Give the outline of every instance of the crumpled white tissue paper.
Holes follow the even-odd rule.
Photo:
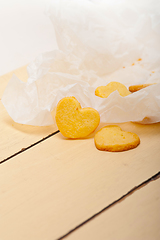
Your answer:
[[[9,114],[15,122],[32,125],[43,126],[54,124],[55,121],[51,114],[60,99],[66,96],[75,96],[80,103],[82,107],[92,107],[99,111],[101,118],[101,122],[112,123],[117,123],[131,121],[146,123],[155,123],[160,121],[160,10],[160,4],[159,0],[111,0],[52,0],[47,10],[47,14],[50,18],[53,24],[55,31],[59,49],[42,54],[36,58],[34,62],[30,63],[27,69],[29,76],[27,83],[22,82],[14,75],[7,85],[2,98],[2,102]],[[158,83],[122,98],[116,90],[106,99],[95,96],[95,89],[99,86],[106,85],[111,81],[119,81],[127,86],[146,83]]]

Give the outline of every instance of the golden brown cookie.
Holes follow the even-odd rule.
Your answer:
[[[137,85],[133,85],[129,87],[129,91],[133,93],[134,92],[138,91],[142,89],[152,85],[156,83],[151,83],[153,84],[143,84]]]
[[[117,152],[124,151],[135,148],[136,147],[140,144],[140,140],[137,134],[129,132],[123,131],[122,131],[120,127],[116,125],[110,125],[103,128],[96,133],[94,139],[97,149],[104,151]]]
[[[127,95],[131,94],[126,87],[126,86],[121,83],[117,82],[111,82],[105,86],[101,86],[97,87],[95,91],[95,95],[100,97],[102,98],[106,98],[113,92],[117,90],[118,90],[119,94],[123,97],[127,96]]]
[[[55,115],[57,125],[59,130],[65,137],[72,138],[82,138],[87,136],[95,130],[99,124],[100,120],[100,116],[98,112],[94,109],[89,107],[87,108],[81,108],[80,104],[75,97],[66,97],[62,99],[61,99],[57,106],[56,111],[56,117]]]

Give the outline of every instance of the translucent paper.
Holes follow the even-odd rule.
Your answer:
[[[48,8],[47,13],[53,23],[59,48],[51,52],[42,54],[33,62],[28,66],[29,77],[27,83],[24,83],[15,76],[12,77],[3,95],[2,102],[13,120],[19,123],[42,126],[53,124],[55,123],[54,117],[56,106],[59,100],[66,96],[75,96],[80,103],[82,107],[92,107],[99,111],[102,122],[111,123],[117,123],[131,121],[146,123],[154,123],[160,121],[160,16],[159,12],[160,6],[159,1],[122,1],[96,0],[92,1],[86,0],[53,0]],[[117,91],[113,92],[109,97],[105,99],[95,96],[95,89],[99,86],[106,85],[111,81],[119,81],[127,86],[146,83],[158,83],[132,94],[122,98]]]

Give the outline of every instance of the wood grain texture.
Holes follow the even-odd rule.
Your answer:
[[[160,152],[159,148],[160,144],[160,123],[151,125],[144,125],[129,123],[119,125],[124,130],[129,130],[139,135],[141,142],[139,146],[135,149],[119,153],[115,153],[103,152],[96,149],[94,145],[93,135],[87,139],[75,140],[67,140],[59,133],[53,136],[4,163],[0,165],[0,239],[7,240],[13,239],[20,240],[33,240],[56,239],[69,231],[102,209],[121,197],[133,188],[152,176],[160,170]]]
[[[0,102],[0,135],[1,133],[0,142],[0,162],[21,150],[21,149],[26,148],[54,132],[57,131],[57,127],[52,125],[53,126],[41,127],[36,127],[19,124],[15,123],[8,114],[1,101]],[[21,68],[10,73],[0,77],[0,99],[5,88],[13,73],[15,73],[21,80],[26,81],[27,79],[27,75],[26,66]]]
[[[157,179],[140,189],[135,192],[124,200],[118,203],[105,211],[92,220],[87,223],[63,239],[70,240],[95,240],[99,239],[120,240],[153,240],[160,240],[160,190],[160,179]]]

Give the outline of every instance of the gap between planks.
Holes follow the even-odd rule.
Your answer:
[[[25,65],[8,73],[1,76],[0,77],[1,86],[0,91],[0,101],[1,99],[5,89],[6,88],[8,83],[11,79],[14,73],[21,81],[26,82],[27,82],[28,77],[27,66],[29,65]],[[52,133],[51,133],[47,136],[46,136],[39,140],[34,142],[34,143],[26,147],[24,147],[19,150],[20,149],[15,150],[15,153],[12,154],[5,158],[2,158],[2,160],[0,160],[0,164],[1,164],[9,160],[15,156],[16,156],[22,152],[29,149],[30,148],[38,144],[47,139],[60,131],[57,130]]]
[[[0,164],[4,163],[14,157],[31,148],[35,146],[36,145],[37,145],[42,142],[58,133],[59,133],[59,130],[55,131],[57,132],[54,132],[40,140],[36,142],[25,148],[23,148],[19,151],[13,154],[5,159],[4,158],[1,162],[0,160]]]
[[[89,218],[85,220],[85,221],[78,225],[74,228],[72,229],[64,235],[59,238],[57,238],[57,240],[61,240],[66,238],[67,237],[72,233],[77,230],[84,225],[95,218],[102,213],[107,210],[113,207],[117,204],[123,201],[128,197],[133,194],[137,191],[144,187],[148,184],[160,178],[160,171],[154,175],[137,186],[136,186],[127,193],[107,206],[98,212],[93,215]]]
[[[107,210],[113,206],[114,206],[118,203],[124,200],[129,196],[135,192],[136,191],[145,186],[153,180],[154,180],[160,176],[160,172],[158,172],[158,173],[154,175],[150,178],[148,180],[144,181],[140,184],[132,189],[127,193],[107,206],[98,212],[93,215],[89,218],[78,225],[67,233],[61,237],[57,239],[62,239],[64,238],[74,231],[82,226],[89,221],[97,216],[101,213]],[[1,161],[0,163],[3,163],[17,155],[18,155],[24,151],[27,150],[49,138],[59,132],[57,131],[53,133],[52,133],[46,137],[34,143],[28,147],[24,148],[23,148],[19,151],[18,151],[14,154],[13,154],[9,157]]]

